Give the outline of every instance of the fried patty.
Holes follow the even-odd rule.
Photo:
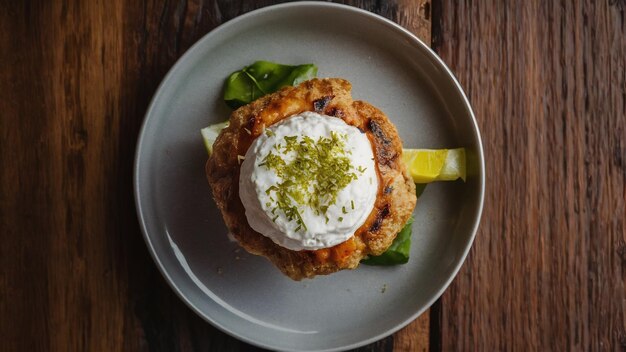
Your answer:
[[[206,173],[215,200],[230,231],[242,247],[250,253],[267,257],[285,274],[295,280],[331,273],[344,269],[354,269],[366,255],[381,255],[391,244],[412,213],[416,203],[415,186],[402,161],[402,144],[395,127],[381,111],[366,102],[352,100],[350,83],[343,79],[331,78],[306,81],[295,87],[286,87],[273,94],[267,95],[234,111],[230,117],[230,125],[221,132],[213,146],[213,152],[206,165]],[[350,239],[334,247],[316,250],[293,251],[280,246],[251,228],[247,221],[244,207],[239,196],[240,156],[244,155],[256,137],[263,133],[264,129],[286,118],[305,111],[311,111],[341,119],[365,132],[372,144],[379,182],[379,186],[374,208],[365,222]]]

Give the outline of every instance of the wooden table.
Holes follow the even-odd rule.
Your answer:
[[[626,0],[499,1],[400,0],[396,1],[346,1],[396,21],[432,44],[433,48],[454,71],[469,96],[481,128],[487,161],[487,189],[483,221],[471,253],[453,284],[427,314],[394,335],[359,350],[363,351],[470,350],[625,350],[626,341]],[[44,1],[4,1],[0,7],[0,226],[0,351],[125,351],[146,350],[248,351],[254,348],[222,333],[195,315],[173,293],[154,266],[140,234],[132,196],[132,166],[136,139],[147,105],[163,75],[190,45],[222,22],[275,1]]]

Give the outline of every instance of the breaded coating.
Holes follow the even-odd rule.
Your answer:
[[[206,165],[206,174],[216,202],[230,231],[244,249],[253,254],[266,256],[285,274],[295,280],[331,273],[344,269],[353,269],[357,267],[361,259],[370,254],[379,256],[388,248],[411,215],[416,205],[415,186],[402,161],[402,144],[395,127],[381,111],[366,102],[352,100],[350,83],[344,79],[330,78],[306,81],[296,87],[286,87],[273,94],[267,95],[234,111],[231,116],[229,126],[220,133],[213,147],[213,152]],[[253,140],[263,132],[265,128],[286,118],[305,111],[311,111],[339,118],[365,132],[372,144],[377,170],[379,185],[375,206],[364,224],[345,242],[330,248],[315,250],[294,251],[282,247],[252,229],[247,222],[244,207],[239,197],[239,183],[240,161],[238,157],[245,155]]]

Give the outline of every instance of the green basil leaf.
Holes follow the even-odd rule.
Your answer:
[[[251,65],[243,68],[242,70],[234,72],[228,77],[225,84],[224,99],[227,105],[234,109],[247,104],[263,96],[274,92],[285,86],[294,86],[304,81],[314,78],[317,74],[317,68],[314,64],[294,65],[286,65],[265,61],[257,61]]]
[[[427,185],[426,183],[417,183],[415,184],[416,188],[416,195],[418,199],[421,196],[425,189]]]

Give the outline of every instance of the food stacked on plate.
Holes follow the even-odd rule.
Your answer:
[[[295,280],[357,267],[362,260],[374,264],[399,264],[408,262],[412,214],[416,204],[416,182],[464,178],[464,150],[410,150],[403,155],[402,143],[394,125],[384,113],[369,103],[352,99],[350,82],[339,78],[315,79],[316,69],[313,65],[287,66],[262,61],[231,74],[226,83],[225,101],[235,109],[227,123],[212,126],[202,131],[210,154],[206,167],[206,174],[216,202],[231,233],[248,252],[267,257],[285,274]]]

